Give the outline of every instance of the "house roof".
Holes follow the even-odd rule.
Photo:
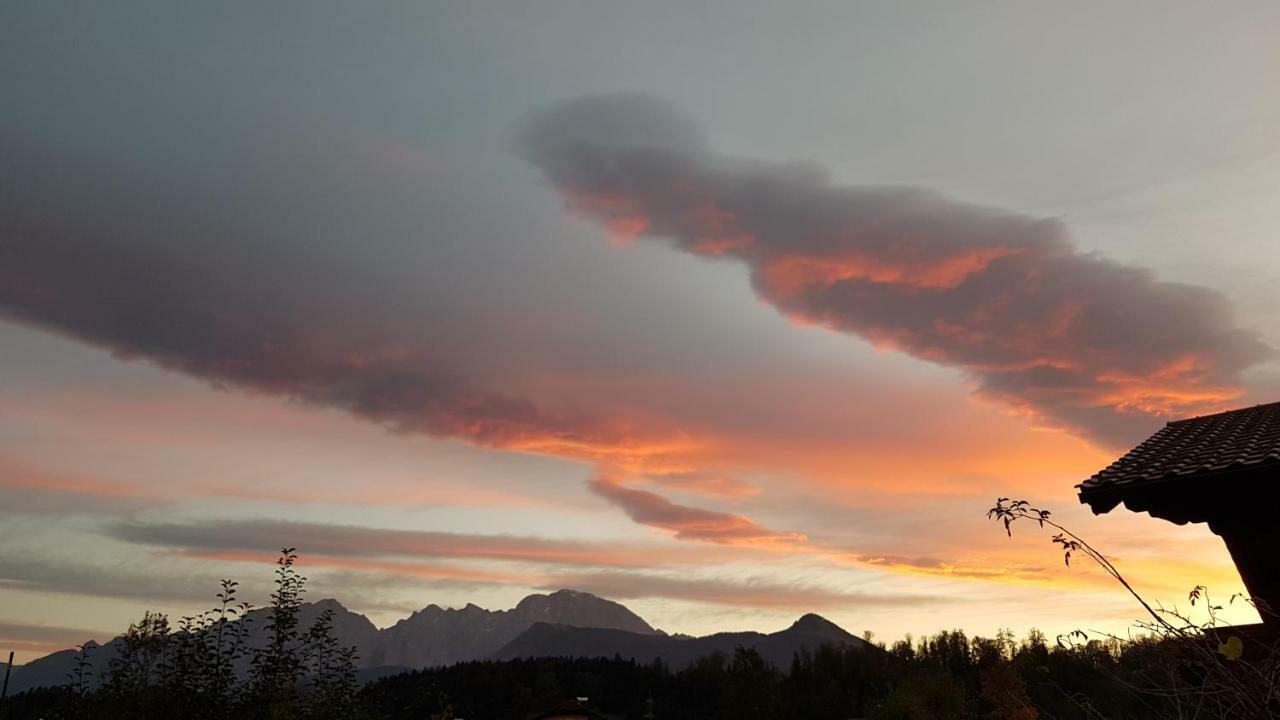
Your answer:
[[[1280,402],[1171,422],[1123,456],[1079,485],[1081,501],[1090,504],[1096,512],[1106,512],[1133,493],[1155,489],[1155,486],[1190,481],[1199,484],[1205,480],[1252,471],[1280,469]]]

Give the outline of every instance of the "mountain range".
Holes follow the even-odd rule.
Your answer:
[[[532,657],[623,657],[645,663],[661,658],[670,668],[682,668],[697,658],[717,651],[730,653],[737,647],[753,647],[774,664],[786,664],[797,651],[825,645],[871,646],[818,615],[807,614],[785,630],[774,633],[736,632],[697,637],[664,634],[621,604],[583,592],[564,590],[527,596],[510,610],[490,611],[471,604],[459,609],[443,609],[433,604],[384,629],[377,628],[367,617],[349,610],[333,599],[304,604],[300,613],[301,627],[307,627],[325,610],[332,611],[334,632],[344,646],[356,646],[361,681],[409,670],[475,660],[499,660]],[[15,668],[9,685],[12,693],[36,687],[64,684],[75,663],[76,650],[62,650]],[[119,638],[102,645],[90,644],[96,677],[100,679],[119,645]],[[251,611],[253,633],[251,643],[262,645],[266,609]]]

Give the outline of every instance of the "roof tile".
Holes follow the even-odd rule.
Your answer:
[[[1222,471],[1280,465],[1280,402],[1171,422],[1135,448],[1081,484],[1081,494],[1162,480],[1211,475]]]

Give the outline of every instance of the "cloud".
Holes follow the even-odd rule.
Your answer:
[[[933,363],[959,369],[975,381],[978,392],[1047,423],[1067,428],[1108,445],[1125,444],[1150,431],[1152,418],[1190,414],[1218,408],[1240,396],[1240,372],[1273,354],[1255,333],[1237,327],[1229,301],[1207,288],[1159,280],[1152,272],[1078,250],[1060,222],[954,201],[924,188],[838,185],[818,165],[745,160],[716,154],[691,120],[660,101],[640,96],[592,96],[562,103],[528,117],[519,135],[519,150],[556,187],[571,212],[597,221],[623,242],[638,236],[667,239],[684,252],[745,262],[756,294],[799,323],[821,325]]]
[[[151,499],[122,497],[109,495],[93,495],[70,491],[7,486],[0,482],[0,504],[6,514],[19,515],[46,516],[56,518],[64,518],[70,515],[79,514],[98,516],[115,513],[123,514],[156,507],[165,503]]]
[[[411,207],[443,202],[438,189],[383,176],[362,157],[345,155],[342,142],[323,152],[304,142],[285,138],[244,137],[225,165],[193,164],[157,169],[151,148],[136,148],[142,158],[123,180],[110,161],[0,136],[0,151],[6,158],[0,179],[9,189],[0,200],[0,318],[68,335],[129,360],[143,360],[226,387],[268,394],[310,405],[339,409],[398,431],[462,438],[479,444],[570,457],[622,461],[687,443],[610,409],[586,407],[572,398],[530,391],[522,368],[497,364],[492,328],[477,329],[449,296],[446,284],[431,276],[411,277],[402,267],[417,257],[402,245],[431,240],[397,225],[392,213],[409,206],[405,193],[422,192]],[[211,140],[194,133],[191,145]],[[182,172],[181,184],[166,175]]]
[[[553,585],[543,588],[568,587],[614,599],[661,598],[720,604],[735,606],[806,611],[879,607],[912,607],[945,602],[941,597],[904,594],[837,591],[802,583],[783,584],[760,580],[689,579],[627,573],[591,573],[556,577]]]
[[[103,642],[113,637],[116,633],[43,625],[32,625],[0,621],[0,647],[23,653],[44,654],[74,646],[89,640]]]
[[[645,476],[646,480],[662,487],[708,497],[739,500],[751,497],[758,494],[760,490],[759,486],[743,480],[716,473],[689,471],[673,472],[651,473]]]
[[[1062,584],[1064,575],[1055,567],[1038,564],[1020,564],[1009,559],[988,557],[968,560],[944,560],[928,557],[916,557],[885,554],[850,554],[847,560],[904,574],[1010,583],[1018,582],[1044,584]]]
[[[609,477],[597,476],[588,481],[589,490],[621,509],[635,522],[673,532],[676,539],[770,547],[793,547],[806,542],[804,534],[777,531],[764,527],[744,516],[677,504],[655,493],[626,487]]]
[[[657,565],[695,564],[715,560],[715,554],[683,548],[665,548],[653,544],[590,542],[535,537],[400,530],[258,519],[217,521],[194,524],[154,523],[118,523],[108,528],[108,535],[122,541],[203,553],[244,553],[274,561],[274,550],[286,545],[300,548],[308,563],[333,564],[336,558],[433,557],[592,567],[642,568]],[[329,557],[330,562],[317,561],[317,556]]]
[[[298,564],[307,573],[323,568],[326,574],[312,578],[310,582],[320,588],[328,588],[350,607],[370,607],[380,602],[389,607],[401,608],[405,604],[386,605],[386,599],[375,595],[350,597],[348,587],[381,590],[432,587],[447,588],[453,590],[479,588],[487,585],[524,586],[541,590],[574,589],[616,600],[658,598],[750,607],[795,609],[803,611],[858,607],[906,607],[932,604],[940,601],[938,597],[907,594],[840,591],[804,583],[781,584],[757,578],[735,579],[692,579],[641,571],[615,570],[551,573],[508,573],[427,563],[390,561],[305,553]],[[272,565],[277,555],[260,552],[183,550],[181,556],[202,559]]]
[[[308,554],[297,562],[300,568],[318,568],[360,572],[383,577],[388,576],[438,582],[454,587],[469,587],[491,584],[529,585],[538,582],[534,576],[432,563],[391,561],[319,554]],[[187,558],[228,562],[238,562],[275,565],[280,557],[279,553],[247,551],[178,550],[174,554]]]
[[[44,639],[55,639],[62,647],[103,635],[102,631],[97,631],[42,625],[32,625],[0,621],[0,639],[10,641],[26,641]]]
[[[143,563],[110,563],[101,565],[58,557],[0,556],[0,592],[28,592],[137,601],[140,608],[161,603],[197,608],[209,607],[215,602],[221,577],[240,580],[239,597],[260,606],[267,602],[271,591],[270,570],[279,556],[273,552],[180,550],[150,553]],[[386,611],[417,610],[421,591],[429,589],[452,591],[489,587],[518,586],[534,587],[546,582],[547,574],[509,573],[431,563],[407,562],[311,554],[304,551],[298,564],[308,576],[307,595],[308,599],[335,598],[355,609]],[[259,565],[261,570],[239,571],[228,563]]]
[[[61,515],[69,513],[88,513],[127,512],[167,504],[169,500],[132,485],[108,482],[86,481],[71,476],[34,469],[0,454],[0,504],[7,512],[38,515]]]
[[[211,573],[193,573],[190,567],[179,563],[164,566],[150,561],[145,569],[122,566],[99,566],[77,561],[68,561],[55,558],[32,559],[28,557],[0,556],[0,590],[41,592],[147,601],[202,602],[210,600],[217,591],[219,578]]]

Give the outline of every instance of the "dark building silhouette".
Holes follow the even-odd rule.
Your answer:
[[[1121,503],[1131,511],[1146,513],[1178,524],[1203,523],[1223,539],[1248,590],[1260,607],[1272,610],[1261,614],[1268,624],[1277,623],[1276,611],[1280,611],[1280,522],[1272,509],[1280,475],[1280,402],[1172,422],[1079,486],[1079,498],[1097,514],[1107,513]]]

